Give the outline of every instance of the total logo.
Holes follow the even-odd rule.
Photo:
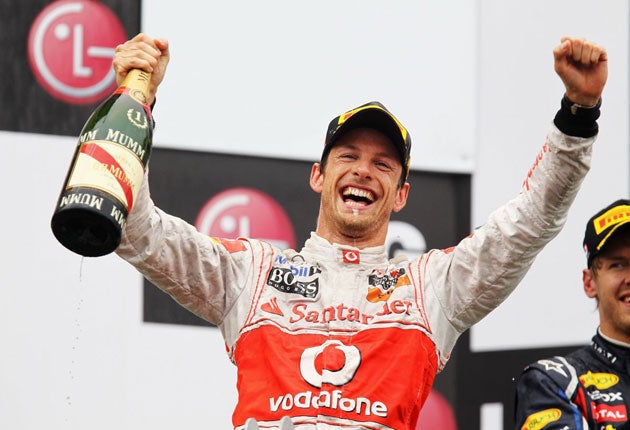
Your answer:
[[[127,38],[124,28],[117,16],[106,6],[95,0],[59,0],[51,3],[40,12],[31,26],[28,38],[28,54],[30,66],[37,81],[51,96],[68,103],[78,105],[95,103],[110,95],[116,86],[115,75],[111,62],[117,45],[123,43]]]
[[[619,405],[613,406],[602,404],[594,404],[592,406],[597,423],[606,422],[626,422],[628,419],[627,411],[625,405]]]
[[[213,237],[236,239],[240,237],[254,238],[266,241],[282,249],[295,248],[296,240],[292,223],[284,210],[276,200],[261,191],[249,188],[232,188],[219,193],[206,202],[200,211],[195,222],[196,229],[201,232]]]

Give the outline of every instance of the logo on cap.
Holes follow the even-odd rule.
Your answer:
[[[410,168],[410,157],[411,139],[407,130],[394,115],[390,112],[379,102],[373,101],[348,111],[334,118],[330,123],[326,134],[324,156],[338,137],[343,133],[353,128],[360,127],[372,128],[381,132],[390,138],[399,151],[404,172],[405,180],[408,175]]]
[[[595,233],[598,234],[610,227],[626,221],[630,220],[630,206],[623,205],[621,206],[617,206],[607,211],[603,214],[593,220],[593,225],[595,229]]]
[[[595,256],[603,248],[606,243],[621,226],[630,222],[630,200],[620,199],[611,204],[598,212],[590,218],[587,224],[583,244],[587,258],[587,264],[589,268]]]

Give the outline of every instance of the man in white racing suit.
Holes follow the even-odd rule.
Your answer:
[[[543,146],[518,195],[490,215],[486,223],[451,249],[433,250],[413,260],[402,258],[388,260],[384,246],[390,214],[404,208],[409,192],[408,174],[411,139],[403,125],[381,104],[373,101],[336,117],[330,122],[321,162],[313,165],[309,185],[322,196],[316,230],[301,250],[283,250],[259,240],[210,238],[182,220],[164,213],[151,202],[146,178],[130,213],[118,254],[188,310],[221,328],[231,361],[237,366],[239,399],[232,418],[235,429],[243,429],[248,418],[254,417],[262,428],[278,428],[282,416],[290,417],[296,429],[414,429],[421,408],[431,388],[436,373],[444,367],[458,337],[506,299],[525,274],[539,251],[561,230],[571,204],[590,165],[591,147],[595,139],[602,91],[607,78],[607,57],[604,48],[580,38],[564,38],[554,50],[555,68],[567,90]],[[151,104],[169,61],[168,41],[140,34],[117,48],[113,63],[119,84],[131,68],[140,68],[152,73]]]

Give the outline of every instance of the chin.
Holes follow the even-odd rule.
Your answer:
[[[372,228],[371,224],[367,222],[344,222],[341,230],[344,235],[353,238],[358,238],[366,236],[370,232]]]

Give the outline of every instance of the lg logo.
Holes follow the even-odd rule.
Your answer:
[[[303,378],[306,382],[315,387],[321,388],[323,384],[329,384],[335,386],[343,386],[352,380],[361,362],[361,354],[358,348],[352,345],[348,346],[337,340],[328,340],[321,345],[305,349],[300,360],[300,371]]]
[[[97,1],[79,0],[72,1],[62,0],[51,3],[39,13],[32,25],[28,39],[28,51],[30,66],[38,82],[52,96],[62,101],[72,104],[88,104],[100,101],[111,93],[115,88],[115,74],[111,66],[111,62],[116,46],[128,39],[125,31],[117,16],[105,6]]]
[[[388,254],[389,258],[393,258],[400,254],[404,254],[410,259],[416,258],[426,251],[426,241],[422,233],[414,226],[408,223],[400,221],[390,221],[387,235],[385,243],[385,247]]]
[[[257,190],[249,188],[232,188],[217,194],[204,205],[198,214],[195,225],[199,231],[214,237],[233,239],[244,237],[260,239],[273,244],[282,249],[295,248],[296,240],[292,224],[288,216],[280,205],[270,196]]]

